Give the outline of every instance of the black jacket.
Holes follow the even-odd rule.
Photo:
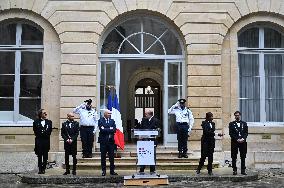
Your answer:
[[[62,137],[64,141],[64,148],[65,152],[71,155],[76,155],[77,153],[77,138],[79,134],[79,123],[76,121],[72,121],[72,122],[68,120],[66,122],[62,123],[61,134]],[[70,137],[71,138],[73,142],[71,144],[67,143],[67,141]],[[71,129],[69,125],[69,124],[71,123]]]
[[[99,133],[98,142],[101,144],[114,144],[114,135],[116,131],[116,125],[114,120],[113,119],[109,119],[109,123],[106,123],[106,121],[104,117],[101,117],[98,122],[98,126],[100,131]],[[112,130],[111,128],[112,126]],[[102,128],[103,127],[105,128]]]
[[[210,126],[210,122],[208,121],[203,121],[201,125],[203,130],[203,133],[202,137],[205,138],[209,138],[214,139],[215,133],[215,123],[213,122],[211,122],[212,128]]]
[[[45,124],[43,127],[41,123],[43,121],[40,119],[35,119],[33,123],[33,129],[35,137],[35,148],[34,150],[37,155],[42,153],[47,152],[50,150],[50,137],[52,130],[52,121],[47,119],[45,120]]]
[[[215,137],[214,139],[215,133],[215,123],[213,122],[211,122],[212,128],[210,126],[210,122],[208,121],[203,121],[201,125],[203,130],[203,134],[201,140],[201,155],[205,157],[208,156],[212,155],[214,153],[215,145]]]
[[[149,119],[148,119],[144,117],[144,119],[143,117],[140,125],[138,128],[139,129],[156,129],[160,128],[160,121],[156,118],[154,117],[153,116],[149,122]],[[146,140],[150,140],[154,141],[154,143],[157,147],[158,142],[157,144],[157,138],[155,139],[156,138],[152,138],[148,139],[144,139]]]
[[[240,127],[238,127],[237,122],[238,121],[233,121],[229,123],[229,134],[232,140],[233,141],[237,141],[239,139],[243,138],[245,141],[246,143],[246,139],[248,135],[248,127],[246,122],[242,121],[240,121]]]
[[[156,129],[160,127],[160,123],[158,119],[154,117],[153,116],[149,122],[149,119],[145,118],[142,118],[142,120],[140,126],[137,128],[142,129]]]

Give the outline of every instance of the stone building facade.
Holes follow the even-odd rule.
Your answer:
[[[9,51],[23,54],[25,50],[42,53],[41,91],[39,96],[41,107],[46,109],[55,128],[52,134],[52,153],[56,154],[62,151],[63,145],[59,130],[68,112],[88,98],[92,98],[95,102],[94,106],[101,108],[106,93],[102,92],[108,84],[102,84],[102,79],[108,79],[115,72],[115,81],[116,93],[120,95],[120,102],[123,118],[125,131],[132,126],[134,117],[135,90],[138,82],[144,79],[149,78],[159,85],[160,115],[164,130],[162,143],[167,148],[175,145],[169,129],[170,122],[165,111],[179,97],[185,97],[195,117],[195,122],[189,143],[192,152],[199,152],[202,131],[200,125],[207,111],[213,112],[218,132],[226,133],[224,138],[216,140],[216,159],[223,163],[226,159],[230,159],[230,141],[228,131],[228,124],[233,118],[233,112],[237,110],[245,111],[244,116],[249,123],[248,151],[249,165],[256,168],[271,167],[283,167],[284,157],[283,83],[284,70],[283,59],[284,0],[142,0],[77,0],[0,0],[0,27],[5,31],[5,24],[14,23],[16,29],[15,33],[24,33],[24,25],[33,25],[32,31],[38,30],[43,34],[40,45],[34,46],[17,45],[13,46],[0,42],[0,54]],[[19,84],[14,92],[18,102],[13,102],[14,109],[10,110],[14,115],[11,121],[1,121],[6,118],[4,112],[6,103],[1,107],[0,122],[0,151],[4,154],[10,152],[33,152],[34,138],[30,121],[15,121],[15,117],[21,113],[21,96],[17,98],[16,90],[22,90],[21,70],[17,77]],[[133,36],[152,36],[156,39],[148,39],[148,46],[160,42],[162,34],[156,27],[164,28],[170,31],[172,39],[161,41],[164,45],[165,49],[173,52],[159,54],[159,49],[148,55],[144,49],[141,40],[128,38],[131,27],[131,19],[142,25],[156,31],[133,31]],[[123,35],[119,49],[123,51],[129,49],[127,53],[111,53],[109,48],[118,48],[118,42],[106,49],[108,37],[115,41],[118,37],[110,36],[115,28]],[[114,69],[106,78],[102,78],[102,70],[114,61]],[[171,74],[180,76],[180,82],[170,84]],[[131,42],[142,47],[131,52]],[[172,63],[179,66],[175,72],[169,72]],[[171,88],[180,88],[178,94],[171,94]],[[281,91],[268,87],[271,83],[276,85]],[[272,68],[266,67],[272,57]],[[0,79],[2,90],[7,87]],[[9,99],[3,94],[1,101]],[[7,59],[1,58],[0,66]],[[250,66],[239,67],[247,62]],[[278,80],[270,80],[266,77],[273,77]],[[273,75],[273,67],[278,71]],[[272,69],[272,74],[264,72]],[[246,90],[259,90],[250,93]],[[0,71],[3,77],[7,73]],[[36,39],[30,36],[29,40]],[[280,44],[274,44],[277,40]],[[157,62],[157,66],[151,65]]]

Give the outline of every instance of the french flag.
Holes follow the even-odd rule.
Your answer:
[[[124,150],[125,143],[124,142],[124,138],[122,122],[120,110],[118,99],[116,93],[113,102],[111,99],[111,95],[109,95],[108,100],[108,109],[112,111],[111,118],[114,119],[114,120],[116,124],[116,132],[114,136],[115,144],[123,150]],[[111,110],[110,108],[111,106]]]

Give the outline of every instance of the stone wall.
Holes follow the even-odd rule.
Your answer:
[[[283,26],[284,0],[201,0],[197,1],[189,0],[114,0],[102,1],[96,0],[92,1],[18,0],[0,0],[0,20],[11,18],[18,18],[29,19],[44,28],[44,62],[46,66],[44,73],[44,79],[43,106],[50,114],[50,119],[54,120],[54,124],[59,128],[62,121],[66,118],[66,114],[88,97],[97,101],[97,75],[98,55],[104,33],[110,25],[130,14],[135,14],[136,9],[148,14],[158,16],[174,26],[183,39],[187,66],[187,97],[196,120],[191,140],[193,150],[198,150],[201,131],[200,124],[207,111],[213,112],[218,131],[226,134],[225,139],[217,141],[217,147],[221,152],[230,150],[227,125],[232,119],[232,113],[238,109],[237,56],[237,32],[246,25],[258,21],[266,21]],[[33,138],[31,130],[27,128],[0,128],[0,151],[12,151],[14,147],[25,150],[32,149]],[[268,150],[273,145],[274,150],[283,150],[282,145],[283,133],[273,133],[270,141],[258,139],[265,132],[253,133],[249,138],[252,143],[263,144],[263,151]],[[62,150],[62,141],[57,130],[53,137],[53,151]],[[14,132],[18,132],[23,136],[16,136],[15,144],[9,145],[5,135],[15,135]],[[26,147],[17,146],[18,142]]]
[[[35,23],[41,27],[44,31],[44,36],[43,40],[44,44],[43,60],[42,85],[42,108],[45,108],[47,110],[49,118],[53,120],[53,127],[59,128],[60,94],[61,85],[60,82],[61,77],[60,72],[61,66],[60,62],[61,54],[60,44],[58,36],[55,31],[52,25],[46,21],[43,17],[33,12],[27,10],[17,9],[10,9],[10,1],[0,1],[0,22],[7,19],[13,20],[16,19],[28,20]],[[21,124],[0,124],[0,151],[33,151],[34,137],[33,135],[32,124],[25,125]],[[54,129],[52,135],[51,139],[52,145],[52,150],[58,150],[58,144],[59,134],[58,130]],[[5,6],[9,4],[9,7]]]

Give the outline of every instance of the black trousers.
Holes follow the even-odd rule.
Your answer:
[[[155,172],[155,165],[150,165],[150,172]],[[144,172],[146,166],[145,165],[141,165],[140,168],[140,172]],[[156,163],[156,145],[154,148],[154,159]]]
[[[94,132],[94,127],[92,126],[81,126],[80,129],[80,133],[82,144],[82,151],[83,155],[89,156],[87,155],[92,155],[92,151],[94,140],[94,135],[93,130]]]
[[[177,123],[177,133],[178,147],[178,151],[186,154],[188,150],[187,144],[188,138],[188,133],[189,125],[186,123]]]
[[[204,165],[204,163],[206,159],[207,156],[208,158],[208,164],[207,168],[208,172],[212,172],[213,155],[213,153],[208,154],[206,157],[206,155],[202,155],[199,162],[198,170],[202,170],[201,169]]]
[[[201,157],[199,163],[199,165],[197,169],[200,170],[203,166],[206,159],[207,156],[208,158],[208,164],[207,168],[208,172],[212,172],[213,155],[215,146],[215,141],[214,137],[211,138],[203,137],[201,139]]]
[[[69,158],[69,153],[65,152],[65,159],[66,171],[69,172],[70,171]],[[73,161],[73,169],[71,170],[76,171],[76,167],[77,161],[76,154],[74,154],[72,155]]]
[[[231,140],[231,153],[232,163],[232,167],[234,171],[237,171],[237,167],[236,164],[237,159],[238,151],[240,151],[241,165],[241,170],[245,170],[246,168],[245,162],[247,151],[247,144],[246,142],[242,143],[239,143],[233,140]]]
[[[101,163],[102,171],[105,172],[106,172],[106,154],[108,153],[109,160],[110,164],[110,172],[114,172],[115,168],[114,161],[114,150],[116,146],[115,144],[102,144],[101,142],[100,146],[101,158]]]
[[[45,152],[42,152],[37,155],[38,157],[38,167],[40,171],[45,170],[46,168],[48,157],[48,151],[43,151]]]

